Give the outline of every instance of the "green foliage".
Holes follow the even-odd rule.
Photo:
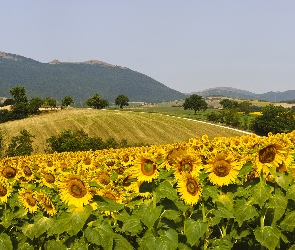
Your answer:
[[[6,155],[10,157],[15,156],[21,156],[30,155],[33,151],[32,142],[34,141],[31,139],[36,137],[28,132],[30,131],[25,130],[25,129],[20,131],[20,134],[21,135],[12,137],[11,141],[6,152]]]
[[[73,100],[72,96],[65,96],[62,100],[61,105],[64,107],[68,106],[72,104],[74,104],[74,100]]]
[[[254,132],[260,135],[267,135],[270,131],[274,134],[279,133],[285,133],[293,131],[295,128],[295,118],[294,120],[295,113],[293,110],[284,108],[282,106],[278,106],[268,105],[262,109],[262,115],[257,117],[253,122],[252,124],[252,128]]]
[[[122,95],[118,95],[115,100],[115,105],[118,105],[122,110],[123,106],[127,106],[129,105],[128,101],[129,103],[129,98],[127,96],[120,94]]]
[[[207,104],[204,99],[203,100],[202,96],[201,96],[194,94],[187,98],[186,97],[184,104],[183,103],[184,110],[189,109],[195,110],[194,111],[195,115],[196,113],[196,111],[206,110],[207,108]]]
[[[109,138],[104,142],[101,138],[97,137],[89,137],[87,133],[83,129],[74,131],[68,130],[63,131],[57,136],[52,136],[45,141],[48,143],[48,152],[75,152],[80,151],[97,150],[114,148],[118,148],[127,147],[127,141],[123,139],[120,143],[116,142],[114,138]]]
[[[226,109],[231,109],[238,108],[239,104],[237,101],[228,99],[223,99],[219,102],[225,110]]]
[[[39,108],[41,107],[44,101],[40,98],[36,97],[37,98],[33,98],[29,101],[28,105],[27,109],[28,107],[28,113],[31,114],[39,114],[40,112]]]
[[[92,96],[92,97],[86,100],[86,105],[91,106],[89,107],[94,107],[96,109],[101,109],[106,107],[109,106],[109,102],[107,100],[103,99],[96,93]]]
[[[185,94],[181,93],[166,86],[148,76],[130,69],[118,66],[98,63],[65,63],[55,64],[41,63],[28,58],[12,55],[19,60],[11,60],[0,57],[0,67],[1,77],[0,90],[1,96],[9,96],[9,89],[20,83],[27,89],[29,99],[37,96],[43,99],[49,96],[56,98],[60,102],[65,95],[71,95],[77,105],[83,102],[93,94],[93,90],[97,91],[102,96],[110,102],[114,100],[119,94],[124,93],[131,101],[157,102],[173,100],[185,98]]]
[[[49,106],[51,109],[56,107],[57,102],[56,99],[49,97],[47,97],[43,102],[43,103],[45,106]]]
[[[17,86],[10,89],[10,93],[13,97],[13,99],[15,103],[15,104],[26,103],[28,102],[28,99],[27,99],[25,87],[21,86]]]
[[[8,98],[4,100],[3,105],[3,106],[12,105],[15,103],[14,99]]]

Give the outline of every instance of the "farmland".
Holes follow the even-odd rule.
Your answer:
[[[126,139],[129,145],[156,144],[164,144],[176,142],[185,141],[193,137],[199,137],[206,133],[211,138],[218,136],[223,136],[228,137],[240,135],[243,133],[198,122],[192,120],[177,118],[182,117],[200,119],[202,114],[195,116],[192,111],[185,111],[181,108],[177,107],[173,108],[161,107],[155,108],[150,107],[142,109],[132,109],[120,111],[116,110],[73,109],[55,111],[51,111],[38,116],[33,116],[22,120],[12,121],[0,124],[0,129],[8,143],[12,136],[16,136],[20,130],[26,129],[37,138],[33,141],[34,153],[42,153],[46,147],[46,139],[63,131],[68,129],[73,130],[83,129],[90,136],[100,137],[103,139],[113,138],[118,141]]]

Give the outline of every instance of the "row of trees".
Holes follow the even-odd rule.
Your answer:
[[[126,139],[122,139],[121,141],[117,142],[114,138],[110,138],[105,140],[99,137],[89,137],[87,133],[82,129],[75,131],[68,130],[62,131],[59,135],[50,137],[46,140],[47,146],[46,153],[61,152],[72,152],[81,151],[98,150],[114,148],[120,148],[129,147]],[[4,139],[3,135],[0,130],[0,156],[5,156],[9,157],[18,156],[31,155],[34,151],[32,143],[36,137],[28,131],[24,129],[21,130],[19,135],[12,137],[6,149],[4,147]]]
[[[274,133],[287,133],[295,130],[295,109],[286,108],[279,106],[269,105],[263,108],[253,105],[250,101],[246,101],[238,102],[234,100],[226,99],[219,101],[223,108],[223,110],[216,112],[211,112],[207,114],[207,120],[220,123],[230,126],[243,129],[252,131],[259,135],[266,135],[270,132]],[[195,115],[197,111],[205,110],[208,108],[207,104],[203,98],[198,95],[194,94],[185,99],[183,106],[185,110],[190,109],[194,110]],[[254,118],[249,116],[249,112],[259,111],[257,110],[261,111],[261,115]],[[242,111],[242,114],[238,113]]]
[[[27,117],[30,115],[35,115],[40,113],[40,107],[45,106],[43,107],[48,107],[52,109],[57,107],[57,101],[53,98],[48,97],[44,99],[38,97],[28,100],[25,88],[21,86],[17,86],[10,90],[11,98],[5,100],[2,106],[11,105],[11,112],[6,109],[0,110],[0,123],[6,122],[6,121],[22,119]],[[109,106],[109,102],[100,97],[96,92],[92,97],[86,100],[86,105],[87,105],[96,109],[100,109]],[[124,95],[118,95],[115,101],[115,104],[122,108],[129,105],[129,98]],[[61,107],[67,107],[74,103],[74,99],[70,96],[65,96],[61,102]]]

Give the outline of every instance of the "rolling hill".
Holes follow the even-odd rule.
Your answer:
[[[277,102],[291,100],[295,100],[295,90],[289,90],[282,92],[268,92],[261,94],[256,94],[252,92],[247,91],[229,87],[215,87],[217,88],[213,88],[207,89],[203,91],[198,92],[194,92],[191,94],[196,94],[200,95],[204,97],[211,96],[223,96],[231,98],[239,99],[254,100],[263,100],[273,102]]]
[[[72,96],[77,106],[82,105],[86,99],[92,97],[94,93],[98,93],[102,98],[108,100],[111,104],[119,94],[123,94],[129,97],[130,101],[137,102],[158,102],[174,100],[185,98],[186,95],[170,88],[159,82],[143,74],[124,67],[118,66],[95,60],[83,62],[71,63],[59,62],[57,59],[49,63],[43,63],[18,55],[2,52],[0,52],[0,97],[10,97],[9,90],[16,86],[25,86],[28,98],[38,97],[42,98],[51,97],[61,101],[62,98],[68,95]]]
[[[69,109],[67,110],[62,110],[28,118],[21,120],[12,121],[0,124],[0,130],[5,138],[6,145],[9,143],[12,136],[19,135],[20,130],[25,129],[36,137],[33,144],[34,149],[34,153],[42,153],[46,147],[46,139],[67,129],[75,130],[82,129],[91,137],[100,137],[105,140],[112,137],[117,141],[126,138],[129,145],[140,144],[164,144],[185,141],[190,138],[200,136],[206,134],[211,138],[218,136],[225,136],[227,137],[241,135],[243,134],[240,132],[195,121],[167,115],[162,115],[158,113],[152,113],[125,111],[107,110],[81,109]]]

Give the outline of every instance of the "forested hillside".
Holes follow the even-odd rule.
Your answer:
[[[16,86],[25,86],[29,98],[38,97],[43,98],[52,97],[60,101],[64,96],[68,95],[72,96],[76,104],[82,103],[94,93],[98,93],[103,98],[113,102],[118,95],[123,94],[129,97],[130,101],[153,102],[157,102],[173,100],[185,98],[186,95],[170,88],[159,82],[143,74],[130,69],[93,60],[79,63],[62,63],[58,61],[54,61],[50,63],[42,63],[22,56],[0,52],[0,97],[10,97],[9,90]]]

